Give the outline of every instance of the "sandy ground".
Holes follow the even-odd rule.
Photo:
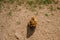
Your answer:
[[[0,13],[0,40],[60,40],[60,10],[54,9],[56,10],[51,11],[49,10],[49,6],[44,6],[44,7],[40,9],[39,9],[37,6],[36,11],[32,11],[28,9],[25,9],[27,8],[23,5],[21,6],[14,4],[15,5],[11,4],[13,5],[9,4],[4,4],[4,6]],[[36,15],[37,23],[38,23],[36,27],[35,32],[32,34],[34,35],[32,35],[28,38],[26,37],[27,33],[27,25],[30,20],[32,16],[33,16]],[[57,4],[53,5],[55,9],[59,4],[57,5],[55,5]],[[44,15],[46,14],[44,13],[48,13],[48,17]],[[7,14],[11,11],[12,15]]]

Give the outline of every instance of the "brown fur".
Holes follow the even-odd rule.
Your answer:
[[[29,24],[30,26],[31,24],[34,28],[37,24],[37,22],[34,16],[33,16],[30,21]]]

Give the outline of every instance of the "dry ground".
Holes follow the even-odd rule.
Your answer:
[[[36,7],[38,8],[34,8],[37,9],[32,11],[27,8],[26,7],[23,3],[21,6],[17,5],[15,4],[17,3],[11,4],[6,3],[6,5],[5,3],[3,8],[2,6],[2,9],[0,11],[0,40],[60,40],[60,10],[57,9],[58,6],[60,6],[60,3],[56,4],[47,5],[45,6],[41,6],[41,8]],[[32,35],[28,38],[26,38],[27,32],[27,25],[30,20],[32,16],[33,16],[36,15],[37,23],[38,23],[35,30],[34,34]],[[50,6],[52,5],[53,6],[53,10],[50,10]]]

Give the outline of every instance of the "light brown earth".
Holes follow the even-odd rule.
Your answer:
[[[59,4],[52,4],[54,8],[53,12],[52,10],[51,12],[49,8],[50,6],[51,5],[43,6],[42,7],[40,10],[37,6],[36,11],[32,11],[28,9],[26,9],[25,5],[20,5],[22,6],[17,5],[14,3],[15,4],[10,5],[12,4],[4,4],[4,6],[1,11],[0,14],[0,40],[60,40],[60,10],[57,9],[58,6],[60,6],[60,2]],[[32,35],[28,38],[26,38],[27,32],[27,25],[30,20],[32,16],[33,16],[36,15],[37,23],[38,23],[36,27],[35,32],[32,34],[34,35]],[[11,11],[12,15],[7,14]],[[48,17],[46,16],[45,15],[46,12],[48,15]]]

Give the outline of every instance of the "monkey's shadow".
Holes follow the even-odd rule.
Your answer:
[[[33,35],[34,31],[35,33],[35,28],[37,28],[32,26],[32,25],[27,25],[27,33],[26,37],[28,38]]]

